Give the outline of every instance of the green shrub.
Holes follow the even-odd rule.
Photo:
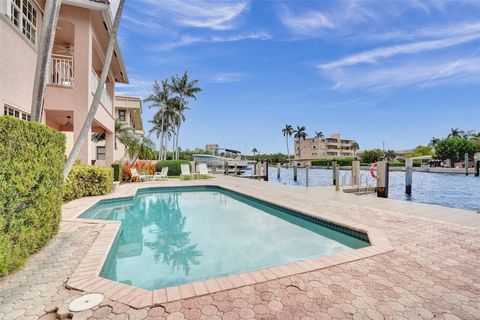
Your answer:
[[[156,165],[156,172],[160,172],[163,167],[168,167],[168,176],[179,176],[181,173],[181,164],[188,164],[190,167],[190,162],[185,160],[164,160],[162,161],[158,161]]]
[[[120,177],[122,176],[122,165],[119,163],[114,163],[111,165],[113,169],[113,177],[114,181],[120,181]]]
[[[57,233],[61,216],[64,158],[65,148],[65,136],[61,132],[54,130],[36,122],[30,122],[6,116],[0,118],[0,277],[24,265],[28,256],[37,251],[47,243],[51,237]]]
[[[405,165],[405,163],[403,162],[389,162],[389,166],[392,167],[404,167]]]
[[[68,201],[85,196],[103,195],[111,192],[113,187],[113,169],[109,167],[104,167],[88,165],[79,165],[73,167],[65,182],[63,197],[64,201]]]

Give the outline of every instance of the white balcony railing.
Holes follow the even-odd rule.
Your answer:
[[[51,79],[50,83],[52,84],[69,87],[74,87],[74,64],[73,57],[65,55],[52,54],[51,65],[50,70],[51,68]]]
[[[106,89],[106,85],[104,85],[103,92],[100,102],[110,113],[112,113],[113,107],[113,103],[111,98]],[[90,89],[93,94],[95,93],[98,83],[99,79],[95,71],[92,68],[91,72],[90,81]]]

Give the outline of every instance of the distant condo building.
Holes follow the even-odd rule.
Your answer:
[[[205,147],[205,152],[207,152],[212,154],[216,153],[215,152],[219,147],[219,145],[217,144],[206,144]]]
[[[349,157],[354,157],[354,152],[352,145],[356,140],[342,139],[340,134],[333,134],[327,138],[320,138],[318,137],[301,140],[299,145],[298,140],[295,140],[294,147],[295,152],[294,159],[295,164],[300,165],[310,165],[312,160],[321,159],[327,159]]]

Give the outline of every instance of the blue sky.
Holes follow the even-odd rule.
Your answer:
[[[306,126],[309,137],[322,130],[327,135],[338,132],[346,138],[356,139],[362,149],[381,147],[384,140],[388,149],[405,149],[428,143],[431,137],[445,136],[452,127],[480,131],[480,1],[276,1],[136,0],[126,2],[119,39],[130,80],[130,85],[116,87],[119,93],[145,97],[151,93],[152,82],[188,70],[192,79],[198,79],[203,90],[191,104],[181,131],[180,146],[186,148],[202,147],[207,143],[218,143],[222,146],[250,151],[254,146],[261,152],[287,152],[281,130],[286,124]],[[143,118],[146,129],[156,110],[144,106]]]

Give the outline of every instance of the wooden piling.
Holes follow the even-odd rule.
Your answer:
[[[269,172],[268,174],[269,169],[268,171],[269,165],[267,160],[265,163],[265,167],[264,172],[265,170],[264,177],[264,181],[268,181],[269,179]]]
[[[293,166],[293,176],[294,174],[293,178],[296,183],[297,179],[297,166]]]
[[[307,166],[305,167],[306,181],[306,187],[310,186],[309,185],[309,167]]]
[[[389,175],[389,163],[386,161],[380,161],[377,165],[377,197],[388,198]]]
[[[277,165],[277,179],[280,179],[280,175],[281,167],[279,162]]]
[[[465,153],[464,158],[464,159],[465,175],[468,176],[468,173],[469,157],[468,153]]]
[[[411,196],[412,192],[412,184],[413,164],[413,159],[409,158],[406,158],[405,161],[405,193],[409,196]]]
[[[335,190],[338,191],[340,190],[340,185],[339,181],[340,169],[339,165],[337,165],[335,164],[334,176],[334,180],[336,184],[335,185]]]
[[[337,161],[334,159],[332,162],[333,178],[333,185],[335,186],[337,185],[337,181],[338,181],[336,172],[337,170]]]
[[[478,177],[480,176],[480,160],[476,160],[475,163],[475,176]]]
[[[352,185],[360,186],[360,161],[356,160],[352,161]]]

